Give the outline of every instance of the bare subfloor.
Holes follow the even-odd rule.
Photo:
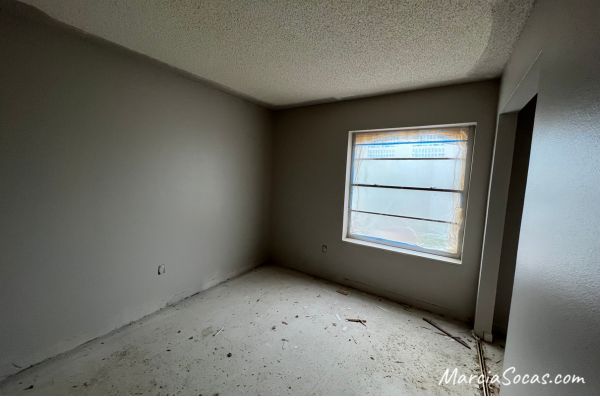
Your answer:
[[[92,341],[70,352],[49,360],[9,378],[0,384],[0,394],[107,395],[117,394],[256,395],[331,395],[480,394],[477,384],[437,385],[446,367],[468,375],[479,373],[476,349],[468,326],[350,289],[347,296],[336,291],[340,286],[288,270],[274,267],[262,267],[158,312],[106,336]],[[441,333],[421,319],[425,316],[433,319],[447,330],[469,342],[471,351]],[[501,365],[502,350],[488,345],[488,364]],[[346,318],[366,319],[366,324],[347,322]]]

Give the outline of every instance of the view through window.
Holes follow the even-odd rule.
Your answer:
[[[357,240],[455,258],[461,257],[471,153],[475,126],[471,125],[449,126],[350,132],[349,178],[346,190],[346,220],[344,237]]]

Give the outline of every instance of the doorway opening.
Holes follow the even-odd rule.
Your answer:
[[[508,323],[516,263],[522,214],[524,203],[534,122],[537,99],[535,95],[518,113],[511,172],[505,220],[499,271],[498,277],[495,308],[493,325],[495,334],[505,338]]]

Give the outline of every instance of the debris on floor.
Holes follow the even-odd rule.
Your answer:
[[[476,342],[478,355],[478,359],[480,368],[481,375],[483,378],[483,383],[481,384],[481,388],[483,396],[491,396],[489,385],[489,379],[488,372],[485,359],[484,349],[480,339],[474,335]]]
[[[471,349],[469,345],[463,340],[460,337],[452,335],[430,319],[423,317],[423,320],[436,328],[442,332],[447,336],[453,339],[464,346],[469,349]]]
[[[337,289],[336,292],[345,296],[348,296],[349,294],[349,292],[345,290],[341,289]]]
[[[445,319],[418,309],[412,309],[410,314],[392,301],[381,302],[376,297],[351,289],[349,297],[339,297],[335,291],[341,285],[315,280],[297,272],[273,267],[259,267],[237,278],[178,303],[177,307],[168,307],[130,326],[87,343],[71,352],[28,368],[19,360],[8,360],[24,366],[24,370],[0,383],[0,394],[87,395],[211,395],[327,395],[346,394],[417,395],[480,395],[478,387],[471,385],[438,385],[446,368],[456,366],[466,374],[479,374],[476,352],[448,343],[452,339],[437,336],[439,330],[421,320],[423,316],[432,319],[448,331],[463,338],[474,350],[475,342],[464,334],[470,327],[462,322]],[[501,370],[503,352],[497,345],[483,343],[491,376]],[[368,320],[368,328],[358,327],[359,322],[345,320]],[[436,333],[435,337],[422,331],[424,326]],[[376,304],[386,309],[386,313],[377,309]],[[258,292],[262,300],[255,303]],[[35,387],[24,391],[30,384]]]
[[[221,327],[214,335],[213,333],[213,337],[215,337],[219,334],[224,330],[224,327]]]
[[[366,323],[367,321],[363,319],[355,318],[346,318],[346,321],[350,322],[354,322],[359,323],[366,327]]]

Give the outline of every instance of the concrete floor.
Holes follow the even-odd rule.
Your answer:
[[[331,395],[480,394],[477,385],[437,385],[446,367],[468,374],[478,374],[477,353],[467,325],[349,289],[346,296],[335,291],[341,286],[289,270],[272,267],[261,267],[160,311],[108,335],[85,344],[72,351],[46,361],[9,378],[0,384],[0,394],[55,395],[143,395]],[[471,344],[472,351],[441,334],[423,320],[425,315]],[[497,346],[487,346],[488,362],[493,369],[502,366],[502,350]],[[367,319],[366,327],[359,323],[347,322],[345,318]]]

